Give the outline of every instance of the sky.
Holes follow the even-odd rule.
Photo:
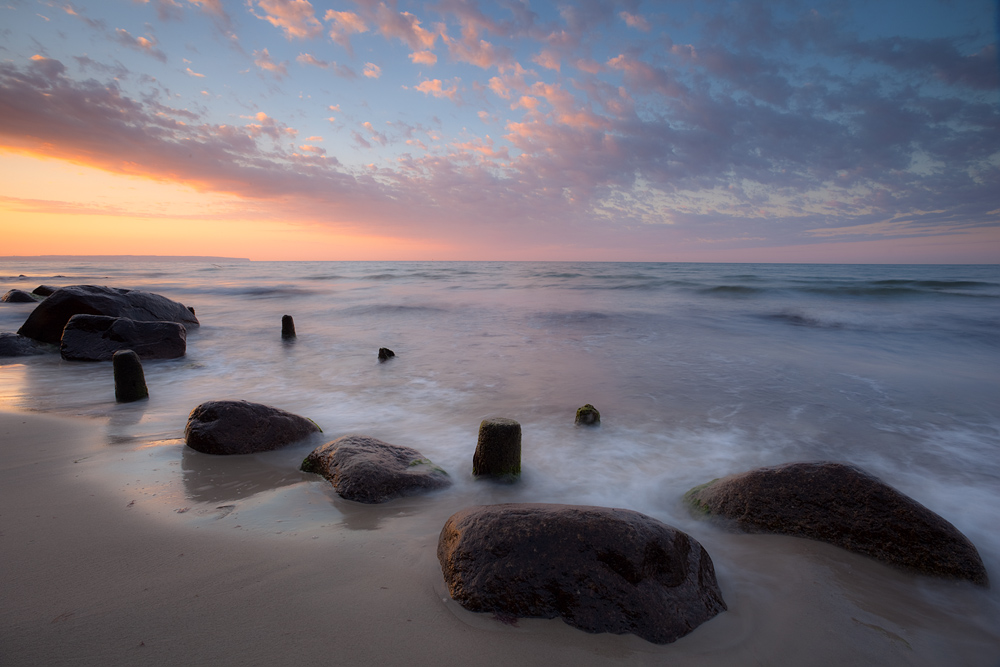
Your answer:
[[[1000,263],[1000,66],[997,0],[612,2],[319,0],[0,0],[0,235],[3,255],[98,254],[214,255],[267,260],[537,260],[942,263]]]

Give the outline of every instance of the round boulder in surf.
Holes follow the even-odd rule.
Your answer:
[[[599,507],[546,504],[501,504],[469,507],[450,516],[440,533],[437,554],[451,597],[470,611],[493,613],[501,618],[562,618],[567,624],[592,633],[634,634],[652,643],[663,644],[675,641],[728,608],[719,589],[711,557],[694,538],[651,517],[630,510]]]
[[[206,402],[196,407],[190,414],[185,430],[186,445],[202,453],[221,455],[246,454],[275,450],[301,440],[321,430],[314,422],[306,418],[270,406],[244,401],[223,400]]]
[[[895,566],[930,575],[968,580],[983,586],[988,586],[988,574],[975,546],[951,523],[914,500],[857,467],[837,462],[803,462],[756,469],[712,481],[687,492],[685,499],[696,512],[731,520],[743,531],[757,533],[778,533],[823,541]]]
[[[319,447],[308,455],[301,466],[302,471],[321,474],[331,482],[340,496],[346,499],[369,504],[382,503],[397,497],[448,486],[452,483],[446,472],[414,449],[384,442],[372,437],[361,435],[347,435]]]

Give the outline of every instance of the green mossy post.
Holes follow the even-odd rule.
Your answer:
[[[296,333],[292,316],[285,314],[282,318],[281,338],[285,339],[296,338]]]
[[[588,403],[578,409],[576,413],[575,424],[579,425],[596,426],[600,424],[601,417],[599,411],[592,405]]]
[[[478,476],[487,476],[511,479],[518,477],[521,469],[521,426],[516,420],[503,418],[492,418],[481,421],[477,446],[473,460],[473,475]]]
[[[138,355],[133,350],[119,350],[112,356],[116,400],[120,403],[132,402],[148,398],[148,390],[145,382],[143,369]]]

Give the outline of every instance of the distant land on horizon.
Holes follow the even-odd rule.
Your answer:
[[[160,255],[34,255],[30,256],[0,256],[0,261],[55,261],[77,259],[103,261],[128,261],[132,260],[155,261],[229,261],[250,262],[250,258],[243,258],[208,256],[182,256]]]

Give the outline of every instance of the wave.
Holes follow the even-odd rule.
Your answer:
[[[449,309],[435,306],[384,305],[382,304],[371,304],[373,305],[353,306],[337,311],[341,314],[350,316],[359,315],[400,315],[423,314],[436,314],[449,312]]]
[[[727,296],[731,295],[735,296],[752,295],[763,293],[767,290],[761,288],[742,285],[721,285],[713,287],[707,288],[701,290],[706,293]]]
[[[779,311],[781,312],[769,313],[760,316],[766,319],[780,321],[795,326],[815,328],[827,328],[832,329],[843,328],[843,323],[826,321],[814,317],[810,317],[793,311]]]

